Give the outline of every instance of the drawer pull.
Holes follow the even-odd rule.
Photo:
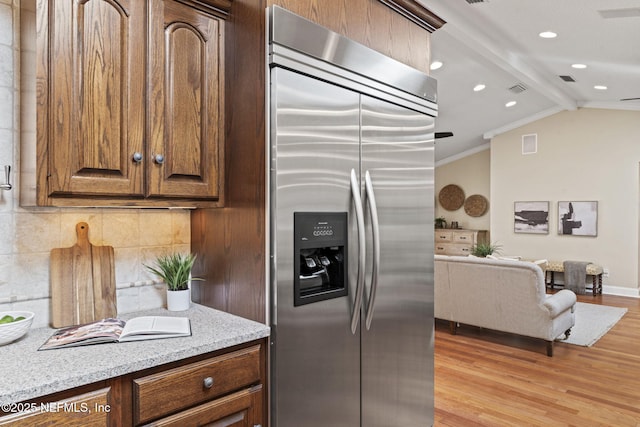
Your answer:
[[[204,387],[208,389],[209,389],[213,386],[214,382],[213,378],[211,377],[206,377],[203,382]]]

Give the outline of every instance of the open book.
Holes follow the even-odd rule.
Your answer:
[[[189,336],[191,335],[190,320],[185,317],[151,316],[143,316],[126,321],[114,318],[109,318],[86,324],[67,327],[57,330],[38,350],[42,350],[112,342],[120,342]]]

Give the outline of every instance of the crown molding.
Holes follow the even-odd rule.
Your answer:
[[[413,0],[379,0],[379,1],[431,33],[443,26],[446,22],[426,8]]]

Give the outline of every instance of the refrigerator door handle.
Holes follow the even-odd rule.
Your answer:
[[[358,266],[356,286],[356,290],[351,321],[351,330],[354,335],[356,333],[361,311],[364,283],[364,277],[366,256],[365,243],[365,237],[364,214],[362,202],[360,195],[360,185],[355,170],[352,169],[350,178],[352,195],[355,207],[358,238]]]
[[[373,252],[371,287],[369,301],[366,311],[365,324],[368,331],[371,325],[375,303],[378,284],[379,272],[380,250],[380,239],[378,215],[377,208],[373,186],[369,171],[366,171],[365,176],[365,204],[369,209],[371,219]]]

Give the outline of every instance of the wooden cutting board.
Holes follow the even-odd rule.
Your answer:
[[[88,240],[89,227],[86,222],[81,222],[76,225],[77,243],[69,248],[56,248],[51,250],[50,257],[50,276],[52,308],[52,326],[55,328],[91,322],[105,318],[117,316],[114,253],[113,246],[94,246]]]

